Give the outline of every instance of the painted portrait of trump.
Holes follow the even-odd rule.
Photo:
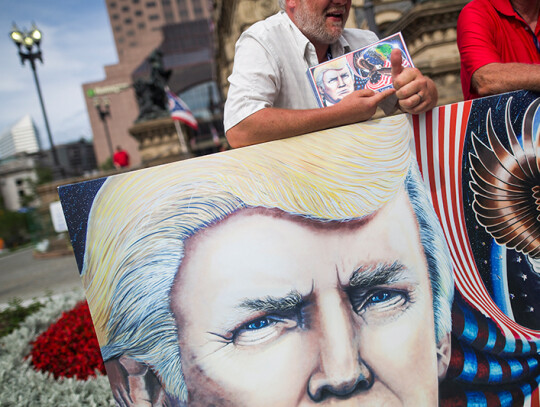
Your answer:
[[[431,206],[409,148],[411,127],[404,115],[247,148],[108,178],[98,191],[89,214],[82,277],[96,331],[117,405],[126,406],[266,406],[279,407],[327,405],[344,406],[436,406],[439,399],[439,383],[445,376],[450,358],[451,311],[454,287],[451,261],[439,222]]]

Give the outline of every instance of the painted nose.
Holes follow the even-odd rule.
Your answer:
[[[317,367],[310,377],[308,384],[308,394],[313,401],[320,402],[330,398],[346,398],[351,397],[359,392],[369,389],[373,383],[373,374],[361,359],[358,340],[354,330],[352,311],[347,299],[337,294],[321,298],[318,314],[320,324],[319,347],[319,362]]]
[[[344,86],[345,86],[345,82],[343,78],[340,76],[338,76],[338,87],[340,87],[340,88]]]

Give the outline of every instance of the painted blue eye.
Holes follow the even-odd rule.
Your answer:
[[[369,299],[369,301],[372,303],[379,303],[383,302],[387,300],[391,297],[391,293],[387,291],[383,291],[373,294]]]
[[[264,317],[266,318],[261,318],[251,322],[246,325],[245,329],[250,330],[256,330],[264,328],[270,325],[271,321],[268,318]]]

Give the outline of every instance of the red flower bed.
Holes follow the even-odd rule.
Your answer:
[[[32,343],[32,349],[30,354],[32,363],[36,369],[51,372],[55,378],[62,377],[75,377],[81,380],[85,380],[90,376],[95,376],[96,368],[105,375],[105,370],[96,335],[94,330],[86,301],[81,301],[70,311],[64,312],[58,321],[52,325]]]

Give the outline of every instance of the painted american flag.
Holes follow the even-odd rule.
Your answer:
[[[495,113],[503,102],[502,98],[492,97],[476,102],[468,101],[436,108],[432,111],[412,117],[414,132],[413,146],[424,182],[429,191],[448,243],[453,262],[456,288],[456,304],[453,311],[453,329],[452,360],[448,375],[458,383],[463,384],[464,391],[456,393],[454,387],[451,395],[441,399],[441,406],[540,406],[538,387],[540,380],[540,331],[525,326],[517,322],[510,311],[503,312],[500,299],[496,304],[492,296],[493,290],[485,269],[495,268],[495,263],[478,256],[473,247],[479,243],[469,237],[471,230],[479,227],[471,224],[469,193],[466,189],[468,184],[468,143],[472,133],[483,133],[482,126],[475,126],[476,120],[484,114],[486,103]],[[496,266],[505,270],[502,276],[512,273],[506,257],[516,256],[509,250],[497,248],[501,260]],[[491,391],[485,384],[494,385]],[[473,389],[475,384],[479,385],[478,390]],[[509,297],[515,295],[506,291]]]

